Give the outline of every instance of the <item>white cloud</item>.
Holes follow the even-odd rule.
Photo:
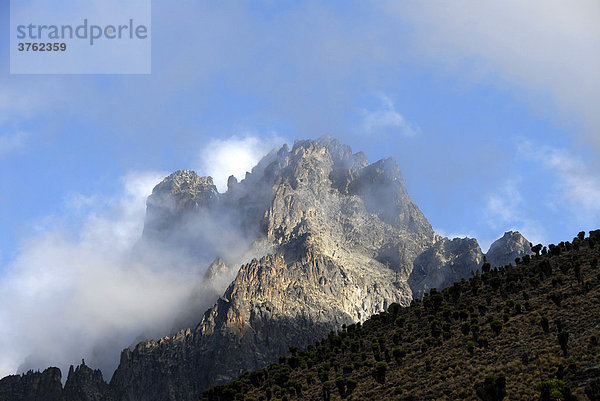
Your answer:
[[[490,194],[487,200],[487,205],[486,212],[494,218],[490,220],[490,225],[495,228],[496,228],[500,225],[513,222],[520,219],[521,214],[520,205],[522,204],[523,200],[520,193],[517,188],[517,183],[513,180],[508,180],[498,192]]]
[[[459,238],[476,238],[476,235],[472,232],[470,231],[465,233],[463,232],[446,231],[446,230],[439,228],[434,228],[435,233],[443,237],[446,237],[450,239]]]
[[[546,232],[543,227],[536,221],[527,216],[527,213],[524,207],[524,201],[518,188],[519,182],[515,180],[508,179],[497,191],[488,195],[484,213],[491,228],[498,231],[518,231],[532,243],[545,243]]]
[[[553,184],[558,193],[560,207],[570,210],[580,222],[589,223],[600,218],[600,176],[581,160],[568,152],[547,146],[535,147],[530,142],[524,142],[519,147],[520,153],[535,160],[540,163],[548,170],[554,173],[558,178]]]
[[[45,226],[44,230],[22,244],[17,256],[4,270],[0,283],[0,364],[0,377],[14,373],[20,368],[42,369],[48,366],[60,366],[63,370],[84,358],[93,366],[102,368],[107,379],[117,365],[120,350],[130,345],[139,335],[154,336],[168,334],[176,313],[185,307],[192,285],[197,283],[198,268],[163,252],[157,255],[136,253],[134,245],[142,232],[146,197],[165,174],[150,172],[137,172],[126,175],[122,180],[122,191],[114,197],[93,196],[89,197],[75,197],[66,204],[79,207],[78,213],[82,213],[82,221],[73,236],[59,226]],[[53,217],[54,224],[61,221]]]
[[[264,156],[271,150],[284,144],[284,140],[275,135],[265,139],[254,135],[244,135],[242,136],[233,136],[227,139],[214,139],[209,142],[202,151],[200,157],[200,170],[201,174],[211,176],[220,192],[226,191],[227,187],[227,180],[230,175],[234,175],[239,181],[245,177],[245,173],[250,171],[258,162]]]
[[[396,133],[408,137],[416,135],[416,131],[405,119],[400,113],[396,111],[392,100],[387,96],[381,93],[379,96],[382,104],[382,109],[374,111],[364,111],[364,115],[362,123],[365,130],[368,134],[380,133]]]
[[[600,102],[600,24],[600,3],[596,0],[583,0],[575,2],[565,2],[560,0],[494,1],[465,0],[450,2],[388,2],[387,10],[414,26],[412,35],[413,51],[428,60],[433,60],[440,67],[477,81],[484,79],[493,85],[516,86],[526,91],[520,94],[535,107],[547,108],[549,98],[557,105],[563,118],[579,120],[585,122],[587,139],[595,143],[596,149],[600,151],[600,115],[597,111],[597,106]]]
[[[446,230],[439,228],[434,228],[434,232],[443,237],[451,239],[460,238],[472,238],[476,239],[482,251],[485,252],[488,250],[490,245],[496,239],[486,239],[482,238],[473,231],[463,232],[446,231]]]
[[[0,159],[10,154],[23,148],[29,136],[27,133],[19,131],[15,133],[2,135],[0,137]]]
[[[84,226],[81,238],[83,242],[93,244],[97,246],[104,245],[106,249],[115,248],[120,251],[125,251],[132,246],[142,233],[143,223],[146,209],[145,204],[146,199],[156,184],[160,182],[167,174],[160,172],[132,172],[122,178],[123,193],[116,199],[105,199],[101,201],[96,200],[96,208],[92,207]],[[110,214],[103,210],[99,215],[94,209],[100,208],[110,208]],[[97,196],[90,199],[98,199]]]

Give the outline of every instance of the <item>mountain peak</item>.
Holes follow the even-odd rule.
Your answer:
[[[147,200],[147,211],[143,234],[145,238],[152,237],[164,238],[164,234],[187,218],[187,213],[213,205],[217,202],[219,194],[211,176],[205,177],[199,176],[196,172],[189,170],[179,170],[171,174],[156,185]]]
[[[530,243],[519,231],[508,231],[500,238],[492,243],[486,255],[487,260],[493,267],[506,265],[515,263],[515,258],[520,257],[527,254],[532,255],[533,253],[531,250]]]
[[[432,287],[444,287],[480,268],[483,255],[475,239],[440,239],[405,189],[400,168],[394,159],[386,158],[370,164],[362,152],[352,154],[352,149],[328,135],[320,138],[296,141],[291,150],[285,145],[270,152],[240,181],[230,176],[227,192],[219,194],[211,177],[202,177],[190,170],[178,170],[157,184],[147,201],[147,215],[140,247],[163,250],[190,264],[206,267],[191,295],[186,308],[175,318],[175,337],[141,343],[132,350],[125,350],[109,387],[119,401],[144,400],[196,400],[202,389],[238,376],[244,370],[262,367],[286,353],[289,346],[305,346],[344,324],[363,321],[369,316],[384,310],[393,302],[408,306],[414,295]],[[491,247],[490,253],[500,258],[521,256],[527,242],[519,233],[508,233]],[[100,388],[102,378],[85,366],[69,375]]]
[[[200,176],[193,170],[177,170],[168,176],[153,189],[153,193],[162,193],[167,192],[173,195],[184,194],[188,194],[193,197],[198,197],[199,195],[207,190],[217,192],[212,177],[208,176]]]

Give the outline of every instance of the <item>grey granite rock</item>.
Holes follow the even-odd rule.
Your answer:
[[[414,263],[414,268],[408,280],[415,296],[420,297],[431,288],[442,289],[461,279],[470,277],[472,273],[480,269],[483,262],[483,254],[476,240],[468,238],[455,238],[451,240],[447,238],[442,238],[430,248],[417,257]]]
[[[350,148],[328,137],[317,140],[298,141],[291,150],[284,147],[268,156],[239,183],[230,178],[228,192],[219,196],[219,204],[251,212],[242,222],[243,228],[258,223],[260,230],[256,241],[271,246],[269,254],[244,264],[221,298],[207,311],[195,330],[179,332],[175,337],[142,343],[132,351],[126,350],[111,383],[120,398],[129,400],[188,399],[198,396],[201,389],[232,379],[246,370],[264,366],[286,352],[290,345],[303,346],[312,343],[341,325],[362,320],[396,302],[407,305],[413,297],[407,281],[414,258],[433,244],[435,235],[429,223],[407,194],[398,165],[390,159],[369,165],[362,153],[353,154]],[[195,372],[193,378],[184,372]]]
[[[510,264],[515,264],[515,258],[534,254],[531,250],[530,242],[517,231],[508,231],[501,238],[492,243],[486,255],[487,260],[491,265],[492,267],[503,266]]]

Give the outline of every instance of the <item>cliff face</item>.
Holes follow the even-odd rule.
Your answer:
[[[65,401],[112,401],[108,384],[104,381],[100,370],[94,370],[90,368],[82,361],[82,364],[76,368],[70,367],[66,383],[64,389]]]
[[[443,238],[417,257],[414,262],[413,269],[408,282],[415,296],[419,297],[432,288],[442,289],[463,278],[467,278],[474,272],[480,270],[485,257],[492,267],[500,267],[511,264],[515,265],[515,258],[533,254],[528,240],[518,232],[508,231],[501,238],[492,243],[487,253],[483,254],[476,240],[468,238],[456,238],[452,240]]]
[[[255,212],[240,221],[240,229],[247,231],[258,219],[259,233],[250,248],[267,245],[270,253],[243,265],[221,298],[204,315],[195,330],[180,331],[175,337],[142,343],[132,351],[126,350],[111,383],[119,399],[152,400],[165,399],[161,389],[168,388],[168,399],[192,399],[203,388],[231,379],[248,369],[264,366],[286,352],[290,345],[305,346],[327,334],[332,328],[362,320],[396,302],[407,305],[413,297],[407,282],[414,258],[433,244],[435,235],[426,219],[408,196],[398,167],[391,159],[369,165],[362,153],[353,154],[350,148],[328,138],[316,141],[300,141],[290,150],[284,147],[269,155],[240,183],[231,180],[228,192],[219,196],[217,202],[221,211],[231,207],[236,214],[240,209]],[[255,200],[255,188],[268,188],[268,195]],[[254,211],[260,204],[264,208],[260,214]]]
[[[408,308],[389,307],[387,312],[374,315],[361,325],[351,325],[324,338],[312,347],[294,352],[294,357],[283,359],[261,370],[249,372],[224,386],[211,388],[202,399],[206,401],[220,401],[224,399],[266,400],[287,397],[292,400],[323,400],[330,396],[331,400],[545,400],[563,400],[598,401],[600,396],[600,347],[598,343],[600,307],[600,286],[598,262],[600,255],[598,231],[583,239],[579,238],[557,245],[554,253],[527,258],[521,263],[490,270],[417,300]],[[288,383],[280,392],[281,372],[285,372]],[[335,381],[335,386],[327,387],[320,379]],[[559,336],[568,340],[562,343],[562,353],[557,340]],[[544,321],[549,325],[542,327],[539,321]],[[562,275],[559,283],[556,279],[557,274]],[[563,301],[553,303],[552,298]]]
[[[30,371],[23,375],[18,375],[8,376],[0,380],[0,400],[5,401],[65,401],[65,398],[61,382],[61,372],[59,368],[51,367],[41,372],[34,372]]]
[[[480,268],[483,262],[483,254],[476,240],[467,238],[455,238],[451,240],[443,238],[430,248],[417,257],[414,263],[414,268],[408,281],[417,298],[421,296],[432,288],[441,289],[446,287],[454,282],[467,277]]]
[[[404,305],[430,287],[440,288],[469,275],[482,264],[483,255],[474,239],[449,240],[436,235],[427,220],[407,193],[399,167],[391,158],[369,164],[363,153],[353,153],[349,147],[327,137],[317,140],[297,141],[291,150],[285,146],[268,154],[241,182],[230,177],[227,193],[219,194],[211,179],[186,170],[175,172],[156,186],[147,203],[147,219],[140,245],[175,250],[200,263],[212,263],[191,296],[189,309],[177,318],[176,326],[185,328],[173,336],[140,343],[134,348],[123,351],[119,365],[108,386],[88,367],[82,366],[70,373],[63,394],[79,394],[80,399],[122,401],[194,400],[208,387],[234,378],[244,371],[265,366],[287,352],[289,346],[305,346],[321,338],[331,330],[366,318],[394,302]]]

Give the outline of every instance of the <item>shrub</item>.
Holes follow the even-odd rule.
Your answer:
[[[439,321],[435,320],[436,321],[433,321],[430,328],[432,337],[439,338],[442,332],[442,328],[441,325]]]
[[[546,317],[542,317],[540,323],[541,326],[544,332],[547,333],[549,332],[549,322],[547,318]]]
[[[499,335],[501,331],[503,326],[503,322],[498,320],[494,320],[490,325],[491,328],[493,332],[497,335]]]
[[[406,350],[405,350],[401,348],[394,348],[392,352],[393,356],[398,364],[400,364],[402,360],[406,355]]]
[[[470,354],[473,354],[474,352],[475,343],[471,340],[470,339],[467,343],[467,349]]]
[[[547,298],[553,302],[558,307],[560,307],[563,297],[561,293],[552,293],[547,296]]]
[[[506,396],[506,378],[503,376],[499,376],[489,375],[485,377],[484,382],[477,383],[474,385],[477,394],[482,400],[497,401],[502,401]]]
[[[322,392],[323,401],[330,401],[331,397],[331,393],[332,391],[333,385],[331,382],[327,381],[328,382],[323,383]]]
[[[388,312],[393,315],[396,316],[401,311],[402,307],[397,303],[392,303],[388,308]]]
[[[289,358],[288,357],[287,362],[291,368],[297,368],[300,366],[300,362],[301,362],[300,358],[296,356],[293,356]]]
[[[264,371],[262,370],[258,370],[251,372],[249,375],[249,379],[251,383],[254,387],[260,387],[263,381],[264,375]]]
[[[567,350],[569,335],[569,333],[565,331],[561,331],[558,335],[558,342],[563,352],[564,356],[568,355],[567,354]]]
[[[347,390],[346,380],[340,376],[341,377],[336,378],[335,383],[336,386],[340,394],[341,398],[345,398],[347,394]]]
[[[295,381],[290,381],[288,384],[290,393],[296,392],[295,393],[297,397],[302,397],[302,386],[299,382]]]
[[[571,393],[570,389],[568,389],[563,381],[554,379],[555,380],[544,381],[537,384],[537,389],[540,393],[539,401],[573,401],[578,400]]]
[[[388,367],[387,363],[383,362],[378,362],[375,367],[373,374],[375,380],[382,384],[385,383],[386,375],[387,369],[388,371]]]

